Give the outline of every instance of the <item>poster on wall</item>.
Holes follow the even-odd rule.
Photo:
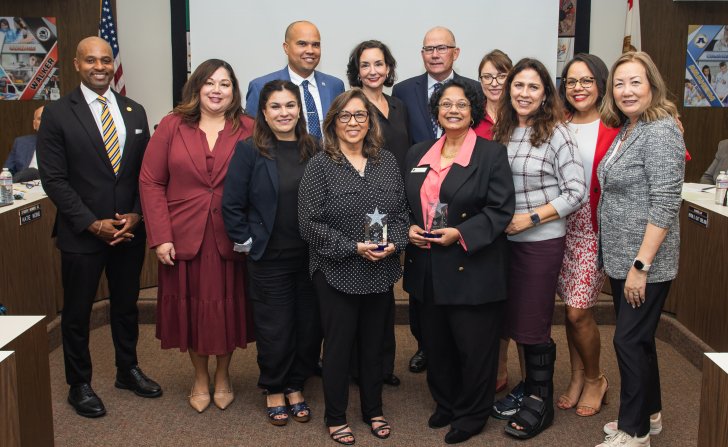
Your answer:
[[[684,94],[684,107],[728,107],[728,25],[690,25],[688,33]]]
[[[22,17],[0,16],[0,100],[55,100],[60,98],[59,79],[59,71],[56,22],[55,17]]]
[[[556,76],[558,77],[563,69],[564,65],[574,57],[574,48],[576,29],[576,22],[577,0],[560,0],[559,7],[558,41],[557,52],[557,71]]]

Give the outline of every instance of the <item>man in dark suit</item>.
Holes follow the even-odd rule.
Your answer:
[[[17,137],[14,141],[11,150],[3,167],[8,169],[14,175],[30,167],[37,168],[37,163],[35,155],[37,138],[37,134],[32,134]],[[37,132],[41,122],[41,117],[44,107],[42,106],[34,110],[33,121],[33,130]]]
[[[145,254],[145,236],[138,191],[138,176],[149,133],[146,113],[141,105],[112,91],[109,87],[114,75],[114,61],[111,47],[100,37],[87,37],[78,44],[74,65],[81,78],[81,85],[67,96],[46,105],[38,137],[38,157],[40,174],[45,191],[58,209],[53,234],[60,250],[64,299],[61,321],[66,379],[70,387],[68,400],[80,416],[97,417],[105,415],[105,407],[91,387],[92,368],[89,350],[89,317],[101,274],[105,269],[110,291],[110,322],[115,351],[117,372],[115,387],[133,391],[141,397],[156,397],[162,394],[160,386],[144,374],[138,366],[136,352],[138,333],[138,308],[139,278]]]
[[[454,78],[464,79],[472,83],[482,95],[482,88],[478,82],[458,75],[453,69],[453,65],[459,56],[460,50],[456,45],[454,34],[449,29],[442,27],[435,27],[428,31],[424,38],[421,53],[426,73],[408,79],[398,83],[393,87],[392,96],[396,97],[403,101],[407,107],[409,120],[408,125],[410,137],[413,144],[423,141],[435,139],[441,136],[442,131],[431,116],[428,101],[434,91],[447,81]]]
[[[392,95],[402,101],[407,108],[409,134],[413,144],[438,138],[442,135],[442,130],[430,113],[429,99],[433,93],[441,88],[442,84],[453,78],[460,78],[472,83],[478,92],[482,92],[480,84],[470,79],[461,76],[454,72],[453,64],[459,55],[460,51],[456,44],[454,35],[449,29],[442,27],[435,27],[428,31],[424,37],[421,52],[426,73],[408,79],[396,84],[393,88]],[[417,301],[410,297],[409,304],[410,329],[418,344],[418,349],[411,359],[409,365],[410,372],[421,372],[425,370],[427,365],[427,358],[422,346],[422,340]]]
[[[274,80],[289,80],[299,86],[309,133],[317,138],[321,138],[321,124],[334,98],[344,92],[344,84],[340,79],[314,70],[321,58],[321,40],[319,31],[314,24],[306,21],[298,21],[290,24],[286,29],[283,49],[288,58],[288,65],[280,70],[252,80],[249,84],[246,96],[246,112],[253,116],[257,115],[259,94],[263,86],[268,82]]]

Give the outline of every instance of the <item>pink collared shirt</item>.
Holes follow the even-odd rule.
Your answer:
[[[471,127],[468,132],[459,151],[452,164],[444,167],[441,167],[441,152],[447,137],[444,135],[428,150],[419,162],[418,166],[430,165],[420,190],[420,197],[423,216],[423,221],[426,227],[431,227],[432,216],[428,219],[427,211],[429,203],[439,203],[440,191],[443,182],[449,172],[452,165],[457,164],[464,167],[469,166],[476,141],[477,136]],[[461,236],[460,243],[463,249],[467,250],[464,241]]]

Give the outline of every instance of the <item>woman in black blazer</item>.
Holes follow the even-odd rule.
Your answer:
[[[504,231],[512,218],[515,206],[514,188],[505,146],[477,137],[472,128],[483,118],[483,103],[472,86],[459,80],[451,80],[430,98],[431,112],[443,128],[445,134],[440,140],[420,143],[409,149],[406,163],[405,188],[411,211],[409,235],[404,274],[404,290],[420,300],[424,344],[430,360],[427,371],[428,384],[437,407],[427,423],[433,428],[452,426],[444,441],[450,443],[463,442],[483,429],[493,403],[497,373],[500,327],[506,293],[508,245]],[[426,237],[424,228],[429,228],[423,208],[439,201],[448,205],[447,228],[430,230],[437,237]]]
[[[319,149],[316,140],[307,134],[298,87],[289,81],[268,82],[261,91],[253,137],[238,144],[228,169],[223,197],[222,210],[226,230],[231,240],[235,242],[235,251],[248,252],[249,299],[252,303],[260,373],[258,385],[266,391],[268,418],[273,425],[286,425],[289,412],[296,421],[305,422],[310,419],[310,410],[302,395],[304,382],[311,375],[318,358],[321,338],[317,302],[308,271],[308,245],[300,238],[297,214],[298,187],[308,160]]]

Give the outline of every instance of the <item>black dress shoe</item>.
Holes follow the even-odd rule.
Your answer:
[[[471,438],[474,434],[461,430],[452,428],[446,435],[444,439],[447,444],[454,444],[464,442]]]
[[[430,417],[428,421],[428,426],[433,429],[437,429],[442,428],[450,424],[452,418],[441,413],[435,412]]]
[[[105,408],[100,398],[95,393],[89,384],[85,383],[84,384],[72,386],[69,390],[68,401],[79,415],[90,418],[94,418],[106,415]]]
[[[400,380],[395,374],[391,373],[392,374],[385,374],[383,377],[383,383],[392,386],[396,387],[400,385],[401,381]]]
[[[419,349],[411,358],[409,364],[409,370],[414,373],[417,373],[425,371],[427,366],[427,356],[423,350]]]
[[[160,385],[145,375],[137,365],[126,371],[118,370],[115,383],[116,388],[132,390],[137,395],[143,397],[152,398],[162,396],[162,390]]]

